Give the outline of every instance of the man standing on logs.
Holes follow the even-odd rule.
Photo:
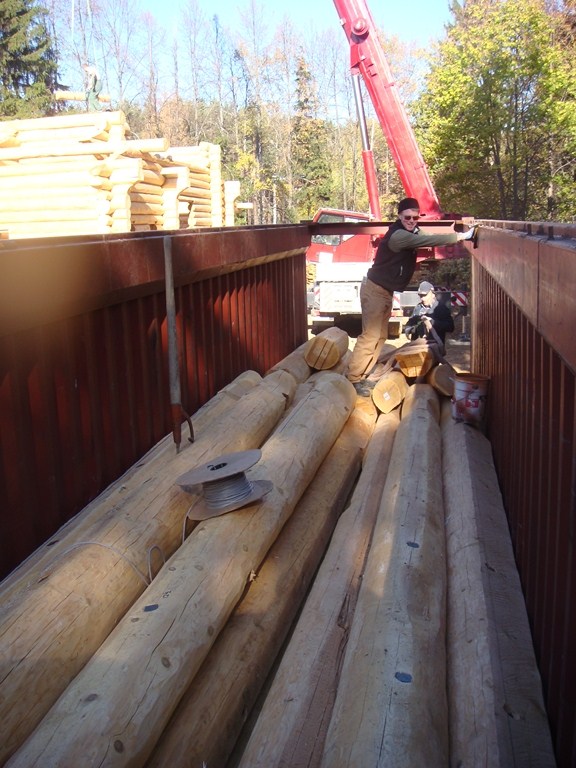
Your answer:
[[[101,111],[101,106],[99,100],[99,95],[102,89],[102,82],[100,78],[99,73],[95,66],[85,63],[82,66],[86,74],[87,79],[86,88],[86,99],[89,111]]]
[[[450,310],[445,304],[438,301],[433,285],[427,281],[422,281],[418,288],[419,301],[406,324],[404,330],[405,335],[411,340],[422,338],[438,344],[441,352],[444,346],[445,334],[454,331],[454,321]]]
[[[416,198],[405,198],[398,204],[398,219],[391,226],[378,247],[374,261],[361,288],[362,331],[356,342],[348,368],[347,377],[353,384],[358,395],[369,398],[374,384],[367,379],[379,356],[388,336],[388,322],[391,314],[394,291],[405,291],[411,280],[416,266],[417,250],[422,247],[429,247],[453,244],[462,240],[473,240],[478,229],[474,227],[463,233],[424,234],[419,230],[420,207]]]

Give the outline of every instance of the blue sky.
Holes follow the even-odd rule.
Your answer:
[[[368,5],[376,23],[386,35],[396,35],[405,42],[413,42],[424,46],[429,39],[437,39],[442,36],[445,24],[450,20],[449,0],[411,0],[406,5],[400,0],[368,0]],[[323,30],[332,26],[338,28],[337,12],[332,0],[256,0],[258,5],[266,9],[267,20],[272,27],[278,24],[287,16],[296,27],[308,30],[312,27]],[[200,7],[210,16],[216,14],[228,22],[247,3],[237,0],[198,0]],[[174,0],[142,0],[142,5],[148,10],[164,25],[167,21],[167,13],[176,12],[180,4]]]

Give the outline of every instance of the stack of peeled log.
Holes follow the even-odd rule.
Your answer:
[[[378,375],[379,377],[373,389],[372,398],[379,411],[383,413],[388,413],[399,406],[407,395],[410,385],[416,382],[425,382],[429,384],[441,395],[451,397],[453,393],[453,379],[456,375],[455,369],[444,359],[436,344],[428,343],[424,338],[406,343],[390,356],[386,364]]]
[[[138,765],[147,757],[246,588],[308,488],[310,495],[300,524],[315,530],[306,568],[311,579],[328,538],[360,468],[360,457],[377,415],[355,410],[355,390],[341,374],[327,370],[276,430],[301,380],[279,367],[263,377],[249,371],[202,408],[193,420],[195,442],[178,454],[167,439],[50,540],[3,583],[0,631],[3,647],[0,694],[3,729],[0,762],[15,765],[98,764],[105,753]],[[262,446],[262,458],[251,474],[271,479],[275,487],[258,503],[193,526],[193,508],[202,498],[185,492],[174,483],[185,470],[223,454]],[[288,604],[279,615],[275,641],[281,643],[289,627],[286,611],[296,610],[299,603],[287,594]],[[295,526],[297,543],[285,544],[289,564],[300,549],[304,530]],[[318,495],[331,485],[332,497],[323,502],[324,523],[317,520]],[[305,589],[305,582],[296,576],[292,595]],[[78,697],[83,703],[80,708],[65,703]],[[274,656],[267,647],[265,656],[272,665]]]
[[[380,416],[371,399],[359,398],[342,373],[347,359],[348,335],[332,328],[294,350],[263,376],[248,370],[221,391],[193,417],[195,441],[178,452],[168,436],[0,585],[0,636],[4,650],[0,678],[0,763],[9,766],[138,766],[176,768],[187,766],[288,766],[554,765],[527,623],[486,438],[477,430],[452,421],[431,384],[411,383],[401,407]],[[261,456],[246,474],[248,482],[271,484],[270,491],[249,504],[197,521],[196,507],[204,503],[201,490],[183,488],[177,481],[185,473],[220,456],[259,448]],[[498,532],[480,542],[486,524]],[[490,522],[481,520],[485,503],[490,505]],[[474,449],[483,455],[478,477]]]
[[[200,147],[177,148],[172,154],[166,138],[133,139],[123,111],[107,112],[64,114],[52,117],[5,121],[0,124],[0,229],[8,230],[10,239],[61,235],[100,234],[131,231],[173,229],[191,226],[189,220],[192,207],[198,212],[192,226],[223,226],[222,200],[223,194],[220,147],[203,142]]]
[[[530,632],[488,440],[480,431],[453,420],[447,399],[440,405],[438,393],[427,383],[411,385],[401,408],[379,418],[365,456],[365,464],[349,506],[342,516],[268,690],[235,765],[245,768],[307,766],[355,768],[433,766],[555,766],[554,756]]]

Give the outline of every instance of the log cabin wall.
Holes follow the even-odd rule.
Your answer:
[[[229,202],[229,210],[224,212],[220,146],[201,141],[198,146],[170,147],[166,138],[134,139],[124,112],[110,112],[68,114],[23,120],[2,121],[0,125],[0,231],[8,233],[11,239],[59,236],[104,234],[223,226],[225,216],[230,226],[234,224],[234,199]]]
[[[0,577],[8,573],[171,430],[163,235],[134,233],[87,238],[56,238],[0,242]],[[306,340],[305,248],[311,240],[307,226],[277,226],[175,233],[171,237],[183,409],[190,415],[241,372],[252,369],[262,373]],[[183,440],[189,431],[183,424]]]
[[[576,656],[576,563],[575,540],[576,510],[576,412],[576,304],[573,297],[576,284],[576,227],[534,223],[484,222],[479,247],[473,254],[472,370],[490,376],[487,410],[487,431],[493,450],[533,635],[559,766],[576,766]]]

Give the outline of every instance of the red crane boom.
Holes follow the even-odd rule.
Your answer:
[[[334,4],[339,15],[341,24],[349,42],[352,74],[360,74],[364,81],[397,169],[406,195],[416,197],[420,203],[421,215],[427,218],[440,219],[442,215],[439,202],[404,108],[402,104],[389,67],[382,50],[371,14],[364,0],[334,0]],[[379,212],[379,205],[374,199],[375,177],[370,169],[371,152],[364,142],[363,156],[372,213]]]

